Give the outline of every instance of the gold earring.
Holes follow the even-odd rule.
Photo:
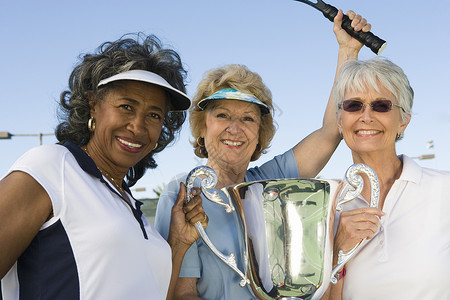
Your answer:
[[[158,147],[158,143],[157,142],[152,150],[153,151]]]
[[[198,146],[203,147],[204,147],[204,138],[200,137],[198,137],[196,141],[197,141]],[[203,145],[201,142],[203,139]]]
[[[95,124],[95,120],[92,116],[88,121],[87,126],[88,126],[88,130],[91,132],[94,132],[96,126]]]

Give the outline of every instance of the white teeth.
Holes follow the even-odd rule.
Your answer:
[[[374,134],[378,133],[378,131],[372,130],[361,130],[357,132],[359,133],[357,134]]]
[[[134,148],[138,148],[142,147],[142,145],[129,142],[119,138],[117,138],[120,142],[128,146],[129,147]]]
[[[224,140],[223,143],[227,145],[234,146],[239,146],[243,144],[243,142],[234,142],[226,140]]]

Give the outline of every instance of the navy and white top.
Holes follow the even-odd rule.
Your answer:
[[[62,145],[45,145],[30,150],[17,160],[8,173],[15,171],[27,172],[47,191],[52,203],[54,216],[44,224],[29,246],[2,280],[3,300],[41,299],[62,299],[66,300],[77,299],[166,299],[171,272],[171,251],[169,245],[149,223],[140,211],[139,207],[142,203],[132,198],[129,189],[124,186],[133,205],[132,207],[125,202],[115,188],[104,179],[91,158],[74,143],[66,143]]]

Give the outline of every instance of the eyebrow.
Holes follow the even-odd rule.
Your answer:
[[[139,104],[140,102],[132,98],[124,97],[118,99],[120,100],[124,100],[129,102],[133,104]],[[149,109],[160,111],[162,113],[164,113],[163,109],[161,107],[154,105],[153,105],[149,107],[151,108]]]
[[[221,109],[226,111],[230,112],[231,110],[225,107],[221,106],[215,106],[217,107],[213,108],[213,110]],[[256,110],[251,110],[247,111],[242,111],[243,113],[254,114],[258,115],[258,110],[254,111]]]

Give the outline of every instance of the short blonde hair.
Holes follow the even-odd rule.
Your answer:
[[[194,147],[194,151],[197,156],[201,158],[209,158],[204,143],[198,141],[202,138],[201,133],[206,124],[206,112],[214,107],[209,104],[202,111],[197,105],[199,101],[224,88],[231,88],[252,95],[256,97],[270,108],[271,113],[261,117],[261,122],[259,130],[259,139],[257,147],[251,158],[251,162],[257,160],[262,153],[266,153],[266,149],[270,148],[270,143],[276,131],[276,127],[273,118],[273,111],[272,96],[271,92],[264,83],[260,75],[251,71],[244,65],[234,64],[230,64],[206,72],[199,84],[191,106],[189,119],[191,131],[194,141],[191,142]]]

